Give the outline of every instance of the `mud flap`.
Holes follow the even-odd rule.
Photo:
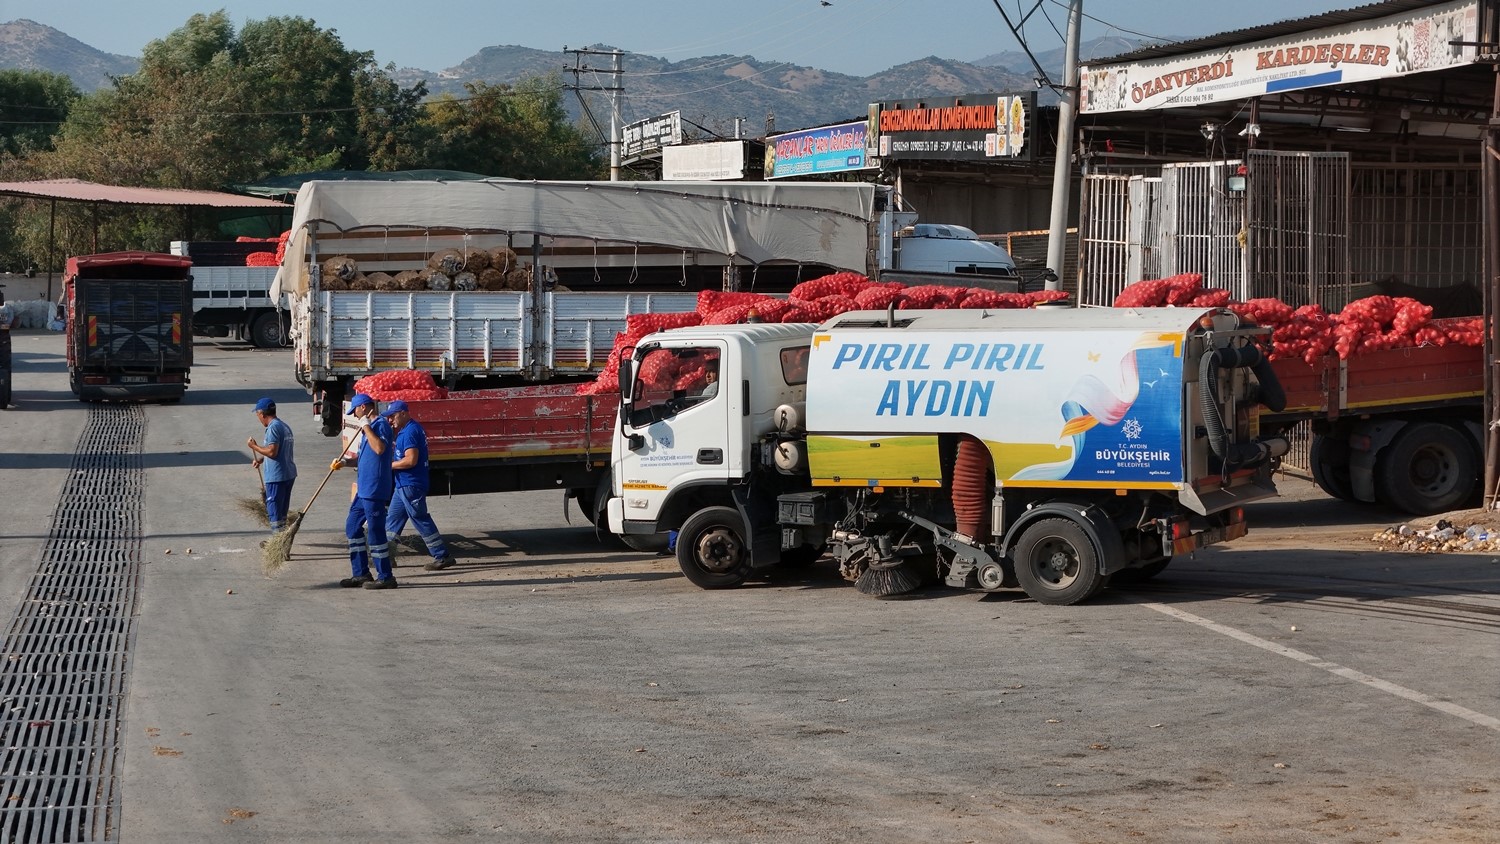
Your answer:
[[[775,499],[765,500],[765,496],[752,495],[750,487],[733,487],[732,492],[737,507],[745,524],[748,535],[745,540],[750,544],[752,568],[762,568],[775,565],[780,562],[782,533],[777,518]]]

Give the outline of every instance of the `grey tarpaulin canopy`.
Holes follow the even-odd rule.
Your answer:
[[[95,204],[238,208],[286,209],[285,203],[267,199],[213,191],[134,187],[101,184],[75,179],[52,179],[16,182],[0,182],[0,195],[51,201],[54,221],[57,201],[85,202]],[[48,298],[51,298],[51,266],[55,263],[51,257],[53,234],[49,227]],[[94,238],[94,250],[98,252],[97,227]]]
[[[469,172],[437,169],[419,169],[399,171],[369,171],[329,170],[271,177],[259,180],[253,184],[238,184],[230,186],[238,192],[249,195],[276,198],[291,202],[303,184],[312,181],[458,181],[481,180],[491,177]]]
[[[667,247],[727,256],[755,264],[773,261],[822,265],[862,273],[867,271],[868,232],[874,209],[874,186],[850,183],[725,182],[587,182],[486,180],[451,182],[307,182],[298,193],[289,241],[273,292],[305,293],[307,279],[297,270],[307,254],[309,227],[328,226],[341,232],[366,229],[422,231],[430,229],[518,233]]]

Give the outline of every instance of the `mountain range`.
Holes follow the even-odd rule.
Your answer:
[[[975,93],[1035,90],[1037,73],[1024,52],[1001,52],[968,62],[930,56],[863,77],[741,55],[704,56],[676,62],[627,52],[624,57],[622,120],[628,123],[678,109],[697,137],[733,137],[737,118],[743,122],[742,136],[752,137],[864,118],[869,102]],[[609,66],[608,57],[565,53],[508,45],[486,47],[455,66],[439,71],[408,68],[391,69],[391,76],[404,87],[426,80],[429,92],[463,95],[465,82],[506,84],[562,71],[562,82],[585,89],[580,96],[569,95],[564,104],[575,118],[583,114],[579,96],[586,97],[590,115],[607,128],[610,108],[606,95],[586,89],[610,84],[608,75],[596,71]],[[134,73],[140,64],[137,58],[101,52],[51,27],[23,19],[0,24],[0,69],[37,69],[67,75],[85,93],[109,86],[111,77]],[[1141,42],[1115,37],[1089,41],[1080,48],[1084,58],[1115,55],[1140,47]],[[1062,49],[1037,55],[1051,80],[1061,79]],[[1044,88],[1042,102],[1056,101]],[[608,46],[594,45],[590,50],[610,50]],[[575,66],[594,69],[573,72]]]

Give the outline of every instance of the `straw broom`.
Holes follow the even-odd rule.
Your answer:
[[[272,536],[267,542],[262,553],[263,571],[268,575],[278,572],[290,558],[290,552],[296,534],[305,515],[338,468],[331,468],[308,502],[300,512],[293,514],[288,518],[286,527]]]
[[[261,470],[252,461],[251,466],[256,472],[260,482],[261,494],[259,498],[244,497],[239,499],[239,505],[247,514],[255,518],[265,527],[269,527],[270,523],[265,504],[265,484]]]

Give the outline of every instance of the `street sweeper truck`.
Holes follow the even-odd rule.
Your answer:
[[[1285,400],[1255,339],[1266,334],[1223,309],[1046,309],[1030,310],[855,311],[819,324],[751,324],[681,328],[644,337],[621,367],[621,400],[606,516],[611,532],[643,537],[676,530],[676,557],[686,577],[703,588],[735,587],[771,565],[807,563],[829,553],[843,576],[869,595],[903,594],[936,577],[950,586],[992,591],[1019,587],[1042,604],[1073,604],[1096,594],[1113,576],[1153,577],[1175,556],[1246,534],[1243,505],[1275,495],[1271,473],[1287,442],[1252,435],[1255,405],[1282,406]]]

